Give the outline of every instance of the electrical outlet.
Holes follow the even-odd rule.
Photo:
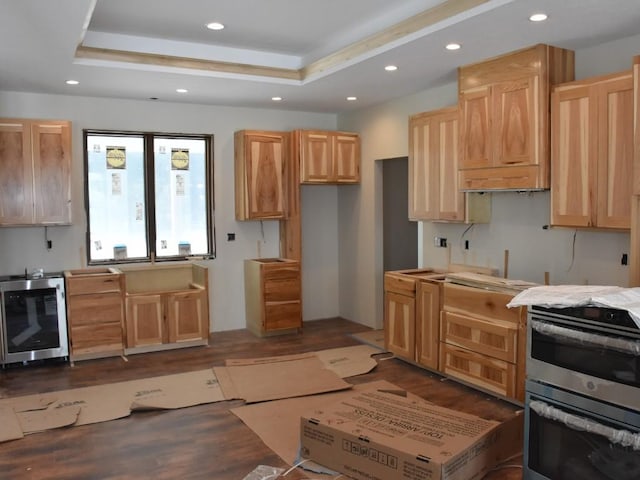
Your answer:
[[[447,245],[447,239],[442,237],[436,237],[438,236],[434,237],[434,246],[439,247],[446,247]]]
[[[624,254],[623,252],[621,260],[621,265],[628,265],[628,256],[625,252]]]
[[[235,233],[227,233],[227,241],[235,241]]]

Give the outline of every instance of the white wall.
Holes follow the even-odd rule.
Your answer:
[[[48,227],[48,236],[54,247],[49,251],[45,247],[44,227],[0,228],[0,274],[14,274],[38,266],[50,272],[85,266],[85,229],[82,129],[110,129],[214,134],[215,219],[217,259],[203,262],[210,267],[210,307],[212,331],[245,328],[243,269],[243,260],[249,258],[279,256],[279,238],[278,221],[263,221],[264,239],[259,221],[236,222],[234,214],[233,132],[240,129],[287,130],[302,128],[336,129],[335,115],[170,103],[155,101],[138,101],[8,92],[0,92],[0,117],[68,119],[73,122],[72,206],[73,210],[73,226]],[[303,261],[305,272],[303,280],[304,320],[332,317],[338,315],[337,281],[338,275],[337,192],[334,186],[303,191]],[[226,242],[229,231],[236,234],[235,242]]]
[[[621,265],[622,253],[629,253],[629,234],[542,228],[549,223],[550,197],[548,192],[525,194],[505,192],[492,194],[492,219],[489,225],[475,225],[463,238],[470,240],[470,250],[462,250],[462,234],[468,226],[462,225],[419,222],[419,266],[446,267],[450,258],[452,262],[497,267],[502,275],[505,265],[505,250],[509,250],[508,277],[543,283],[545,272],[549,272],[550,282],[557,284],[612,284],[626,286],[628,281],[628,267]],[[360,132],[362,140],[362,183],[358,189],[341,189],[339,193],[340,273],[340,315],[372,327],[381,328],[383,319],[383,301],[381,168],[377,159],[408,155],[408,115],[457,104],[457,86],[456,82],[371,108],[338,116],[338,129]],[[630,69],[633,55],[640,54],[640,35],[576,52],[576,79]],[[433,236],[447,237],[452,250],[433,247]]]

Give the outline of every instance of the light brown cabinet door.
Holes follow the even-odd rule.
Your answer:
[[[630,229],[631,220],[631,197],[632,193],[634,141],[633,132],[634,101],[632,80],[630,76],[625,78],[604,82],[596,87],[596,93],[598,100],[598,173],[597,187],[598,191],[597,214],[597,223],[598,227]]]
[[[439,345],[440,287],[438,284],[426,282],[418,282],[416,294],[416,359],[418,363],[427,367],[437,370],[439,358]]]
[[[1,120],[0,125],[0,225],[16,225],[33,223],[33,167],[32,163],[30,127],[27,123],[17,120]]]
[[[35,224],[71,224],[71,202],[70,179],[71,154],[70,150],[71,142],[70,126],[68,122],[33,122],[31,128],[35,198]]]
[[[595,115],[592,111],[596,106],[589,87],[585,86],[568,90],[557,90],[552,94],[551,107],[552,146],[551,165],[552,178],[551,199],[551,225],[579,227],[593,227],[593,214],[595,210],[596,174],[597,124]]]
[[[385,348],[399,357],[414,361],[416,356],[415,351],[415,298],[398,294],[391,292],[385,292],[384,319],[385,343]]]
[[[558,86],[552,94],[552,157],[551,224],[559,226],[629,229],[631,221],[631,199],[633,184],[633,90],[631,74],[624,73]]]
[[[285,192],[286,184],[285,169],[288,153],[288,133],[277,132],[238,131],[235,135],[235,180],[236,190],[235,195],[237,220],[273,219],[286,218],[286,197]]]
[[[408,169],[409,183],[408,187],[409,215],[409,220],[426,220],[433,219],[438,215],[433,193],[438,184],[437,179],[439,174],[438,169],[439,162],[431,161],[432,151],[431,147],[433,134],[432,129],[432,124],[428,116],[416,115],[409,118],[409,146]]]
[[[458,126],[458,108],[453,107],[417,115],[410,117],[409,134],[409,216],[410,220],[431,220],[464,221],[465,205],[465,195],[459,191],[457,182],[458,158],[458,141],[459,137]]]
[[[330,183],[334,176],[332,160],[332,146],[329,132],[315,131],[302,131],[300,138],[300,171],[302,183]]]
[[[169,343],[175,343],[194,340],[206,339],[208,335],[208,326],[205,320],[205,314],[207,302],[205,290],[196,289],[196,290],[171,293],[166,295],[166,302],[167,310],[166,315]]]
[[[539,80],[537,76],[517,81],[506,82],[494,85],[492,89],[493,113],[494,122],[493,129],[494,135],[492,161],[492,166],[536,165],[540,163],[537,151],[539,127],[536,123],[537,118],[534,114],[536,105],[534,101],[539,94],[537,88]]]
[[[345,133],[332,134],[333,164],[334,180],[338,183],[359,183],[360,179],[360,143],[358,135]]]
[[[152,294],[148,295],[132,295],[128,296],[126,301],[127,309],[127,314],[126,318],[127,324],[126,332],[128,348],[166,343],[166,331],[164,319],[164,314],[163,297],[159,294]]]
[[[460,92],[460,104],[462,119],[460,143],[461,152],[460,161],[460,169],[481,168],[487,168],[492,166],[492,157],[493,149],[490,119],[491,107],[491,86],[486,86],[475,89]]]

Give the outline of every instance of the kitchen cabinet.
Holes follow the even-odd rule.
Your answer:
[[[414,269],[386,272],[384,276],[384,320],[385,348],[400,358],[434,370],[438,369],[439,318],[441,295],[441,281],[445,276],[431,269]]]
[[[295,134],[299,136],[299,149],[298,153],[300,165],[300,181],[304,184],[356,184],[360,182],[360,139],[358,134],[348,132],[307,130],[298,130]]]
[[[459,188],[464,191],[515,190],[537,190],[550,188],[549,128],[549,108],[550,86],[574,79],[574,55],[572,51],[540,44],[535,46],[481,62],[460,67],[458,71],[460,120],[460,153],[458,179]]]
[[[71,223],[71,184],[70,180],[71,154],[71,125],[70,121],[17,119],[0,119],[0,226],[39,225],[66,225]]]
[[[448,281],[444,284],[440,331],[440,370],[446,375],[512,400],[524,401],[526,318],[526,309],[522,307],[510,309],[506,306],[515,294],[462,285]]]
[[[286,166],[289,156],[289,133],[285,132],[253,131],[244,130],[235,132],[234,138],[235,196],[235,204],[236,220],[243,220],[283,219],[287,216],[286,193]]]
[[[633,191],[631,211],[631,224],[629,254],[629,287],[640,286],[640,55],[634,57],[633,62],[633,92],[634,109],[635,113],[634,118],[634,144]]]
[[[302,311],[300,262],[295,260],[278,258],[245,259],[244,266],[246,321],[247,329],[259,336],[267,336],[277,334],[289,333],[302,328]]]
[[[416,220],[479,223],[488,223],[490,216],[490,195],[461,192],[458,187],[458,167],[459,111],[457,106],[412,115],[409,119],[409,220]]]
[[[85,269],[65,271],[67,318],[69,331],[70,357],[71,361],[124,355],[124,276],[119,270],[112,268],[89,268]]]
[[[553,226],[623,229],[630,229],[633,180],[633,120],[634,112],[632,71],[618,73],[559,85],[553,89],[551,104],[552,150],[551,222]]]
[[[181,264],[172,266],[128,267],[122,270],[125,276],[126,304],[126,344],[125,353],[130,354],[208,344],[209,330],[208,291],[208,267],[196,264]]]

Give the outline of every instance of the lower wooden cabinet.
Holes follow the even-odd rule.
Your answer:
[[[67,315],[69,331],[70,353],[71,361],[122,355],[124,347],[124,278],[121,272],[112,268],[85,269],[65,271]]]
[[[506,293],[450,283],[444,283],[440,331],[440,370],[447,375],[492,392],[510,399],[524,401],[524,377],[526,324],[526,309],[521,307],[510,309],[506,307],[514,295]]]
[[[137,353],[208,344],[209,330],[208,295],[208,268],[195,264],[157,267],[136,267],[124,269],[126,288],[126,344],[125,353]]]
[[[262,336],[292,332],[302,327],[301,274],[299,261],[287,259],[273,258],[249,259],[244,261],[246,322],[247,328],[256,335]]]
[[[157,294],[137,294],[129,295],[127,299],[127,347],[139,347],[149,345],[176,344],[180,342],[197,341],[208,337],[208,322],[205,321],[204,308],[206,304],[206,293],[204,289],[197,288],[192,290]]]
[[[438,353],[439,331],[440,293],[443,276],[432,269],[412,269],[406,270],[386,272],[384,278],[385,295],[384,306],[384,318],[385,348],[398,357],[435,370],[438,366],[439,357]]]

